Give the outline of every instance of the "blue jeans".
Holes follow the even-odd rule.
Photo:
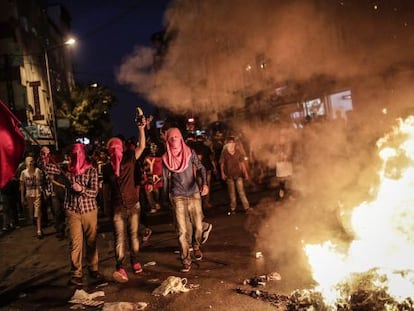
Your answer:
[[[196,193],[191,196],[180,196],[172,197],[172,202],[175,216],[177,233],[179,242],[182,262],[185,265],[191,264],[191,260],[190,245],[192,244],[193,249],[197,251],[200,247],[202,234],[202,222],[204,217],[202,209],[201,198],[200,193]],[[193,235],[193,230],[194,232],[194,238]]]
[[[231,178],[227,178],[226,180],[227,182],[228,192],[230,199],[230,205],[231,211],[235,211],[237,206],[236,189],[243,207],[245,211],[246,210],[250,207],[248,200],[245,193],[244,184],[243,178],[240,177],[235,179]]]
[[[130,260],[131,264],[138,262],[139,244],[138,232],[139,226],[140,205],[138,202],[131,208],[126,208],[122,206],[115,208],[113,219],[115,240],[115,249],[116,269],[123,268],[123,264],[126,256],[126,239],[128,238],[129,247],[130,251]]]

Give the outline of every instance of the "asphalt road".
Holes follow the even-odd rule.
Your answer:
[[[105,296],[94,298],[103,302],[104,310],[127,310],[127,306],[122,307],[121,302],[133,303],[144,302],[148,306],[143,310],[269,310],[284,309],[262,299],[257,299],[236,292],[237,287],[249,291],[258,289],[247,284],[242,284],[244,280],[273,272],[280,272],[282,280],[268,281],[261,290],[278,294],[289,293],[296,285],[291,278],[283,274],[283,267],[278,266],[276,262],[266,259],[266,253],[258,254],[261,250],[257,249],[256,232],[261,221],[266,215],[265,207],[259,202],[268,201],[267,208],[280,208],[284,203],[273,203],[273,189],[255,191],[248,189],[248,196],[256,211],[255,215],[247,215],[240,211],[235,215],[227,216],[228,200],[225,189],[217,189],[212,194],[212,201],[216,205],[206,213],[206,220],[214,225],[209,239],[202,249],[204,255],[203,260],[195,262],[190,273],[181,273],[177,241],[169,210],[148,217],[153,233],[148,243],[141,247],[141,263],[144,267],[144,272],[134,276],[131,270],[127,271],[129,275],[129,282],[120,284],[113,281],[112,276],[115,264],[113,246],[113,238],[109,221],[103,218],[100,219],[98,244],[100,260],[100,271],[106,276],[107,285],[98,288],[96,283],[90,282],[82,289],[89,294],[102,290]],[[76,289],[67,285],[69,277],[69,241],[55,239],[53,226],[45,229],[46,238],[39,240],[35,239],[33,227],[27,226],[15,230],[0,237],[0,310],[68,310],[72,307],[82,307],[69,302]],[[153,296],[152,291],[170,276],[174,276],[187,279],[187,288],[192,288],[187,292],[171,293],[166,296]],[[85,307],[89,310],[99,310],[101,307]],[[110,303],[114,304],[118,309],[110,309]],[[152,262],[153,265],[144,265]]]

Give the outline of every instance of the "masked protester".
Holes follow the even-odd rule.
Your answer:
[[[230,214],[235,214],[237,205],[236,189],[244,210],[247,214],[253,213],[253,211],[246,196],[244,186],[244,179],[249,180],[249,176],[244,158],[244,154],[237,145],[233,136],[227,137],[226,143],[221,154],[220,161],[221,175],[223,180],[226,181],[230,200]]]
[[[47,193],[47,204],[51,204],[52,208],[53,208],[52,213],[54,217],[54,223],[56,231],[56,237],[59,239],[63,239],[65,235],[65,212],[63,206],[65,184],[61,182],[62,172],[61,168],[55,163],[51,157],[50,149],[44,145],[40,150],[40,155],[38,163],[38,167],[42,170],[44,178],[45,178],[44,193]]]
[[[177,233],[180,247],[182,266],[181,272],[189,272],[191,269],[192,259],[190,249],[191,245],[194,253],[195,260],[201,260],[203,255],[200,249],[203,237],[203,213],[202,209],[201,196],[207,195],[209,190],[207,185],[206,174],[206,170],[199,160],[196,153],[187,146],[184,141],[181,133],[178,128],[171,128],[165,132],[166,147],[167,151],[162,157],[163,163],[163,169],[164,189],[169,195],[173,208]],[[202,179],[201,193],[196,179],[196,171]],[[208,230],[211,231],[211,223]]]
[[[137,160],[142,154],[146,145],[145,140],[145,121],[138,126],[139,132],[139,143],[133,151],[131,148],[126,148],[124,142],[119,138],[115,137],[110,139],[107,144],[110,160],[102,169],[104,188],[108,192],[106,197],[109,201],[108,205],[112,211],[110,214],[113,220],[115,241],[115,251],[116,269],[112,276],[117,282],[124,283],[128,281],[128,275],[125,269],[126,247],[126,240],[129,239],[130,253],[130,261],[132,269],[135,274],[142,272],[142,267],[138,260],[139,246],[139,224],[140,208],[139,197],[136,186],[135,177],[135,168]]]
[[[83,285],[83,273],[82,269],[83,245],[86,244],[86,262],[90,278],[96,281],[103,281],[103,276],[98,270],[97,230],[98,210],[96,198],[98,190],[98,177],[97,170],[88,162],[84,145],[78,143],[71,146],[67,176],[68,182],[65,195],[64,206],[70,234],[71,250],[71,269],[72,277],[69,282],[70,285],[75,285],[79,286]]]
[[[37,238],[42,240],[43,236],[41,224],[42,216],[42,211],[41,206],[42,202],[41,198],[42,194],[42,174],[40,169],[35,166],[35,161],[33,157],[29,156],[25,158],[25,162],[26,168],[21,172],[19,180],[20,180],[21,206],[27,205],[28,210],[29,220],[31,223],[35,223],[37,231]]]

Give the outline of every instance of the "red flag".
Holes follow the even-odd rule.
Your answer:
[[[22,157],[25,150],[25,138],[18,126],[19,122],[18,120],[5,104],[0,99],[0,188],[2,188],[12,179],[15,174]]]

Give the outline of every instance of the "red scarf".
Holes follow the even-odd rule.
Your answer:
[[[87,160],[86,156],[86,152],[83,144],[77,143],[73,144],[70,153],[70,155],[69,172],[73,173],[76,175],[80,175],[84,173],[87,169],[91,167],[91,165]]]
[[[186,145],[184,141],[181,133],[178,128],[172,128],[167,131],[165,135],[167,151],[162,157],[164,163],[169,170],[173,172],[178,173],[183,172],[188,166],[189,160],[191,156],[191,149]]]
[[[112,138],[108,141],[107,146],[109,153],[112,167],[116,176],[119,177],[120,173],[120,165],[122,160],[123,154],[123,143],[121,139],[115,137],[113,138]]]

